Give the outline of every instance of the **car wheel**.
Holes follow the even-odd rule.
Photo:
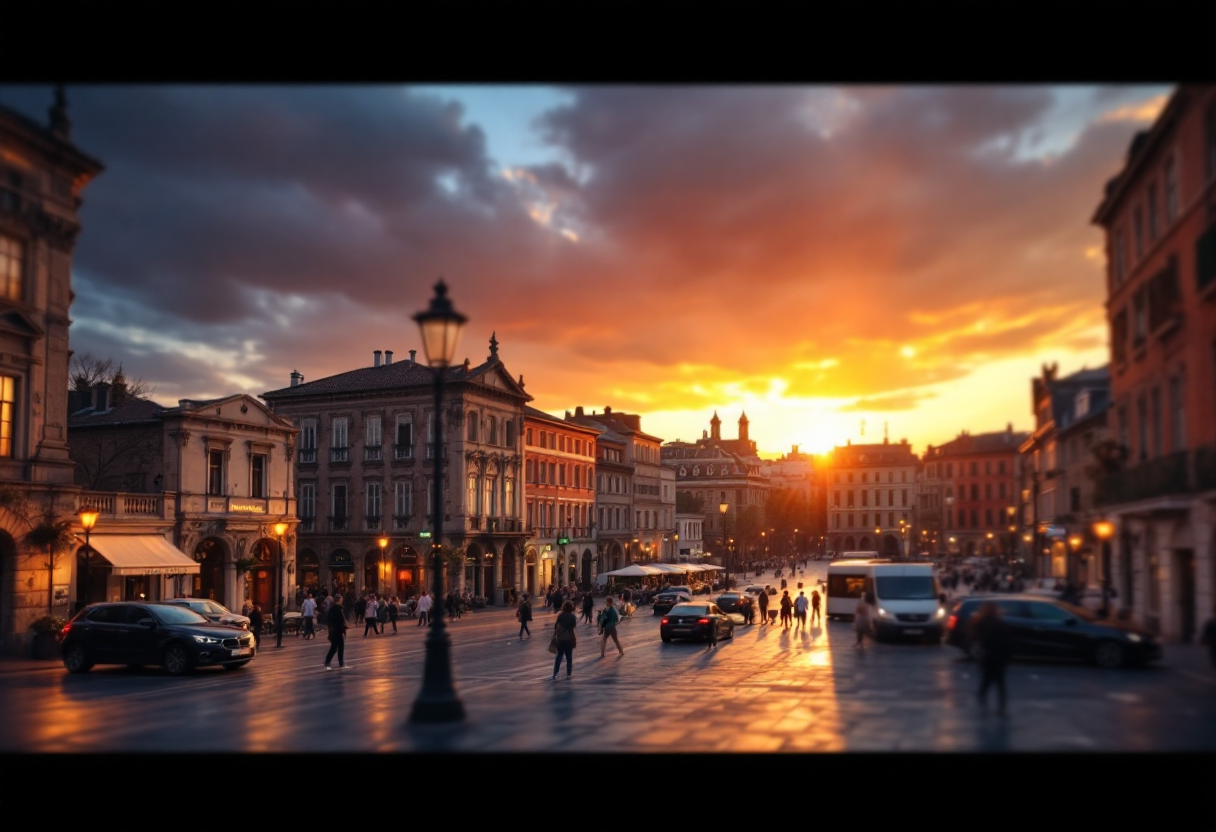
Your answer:
[[[1125,662],[1125,652],[1123,647],[1116,642],[1107,640],[1101,642],[1095,647],[1093,657],[1095,663],[1104,668],[1111,669],[1121,667]]]
[[[670,636],[666,635],[662,635],[661,638],[664,643],[669,643],[673,640]]]
[[[187,673],[193,668],[189,650],[183,644],[171,644],[165,650],[163,662],[164,669],[171,675],[182,675]]]
[[[983,646],[976,642],[972,642],[969,646],[967,652],[971,659],[978,663],[983,661],[985,654]]]
[[[82,673],[86,672],[92,668],[93,664],[89,661],[87,653],[83,645],[79,644],[73,644],[64,652],[64,664],[67,670],[71,673]]]
[[[728,630],[727,634],[727,638],[733,639],[734,635],[734,627],[733,622]]]
[[[223,665],[224,669],[230,671],[239,669],[249,664],[249,660],[244,660],[246,661],[242,661]]]

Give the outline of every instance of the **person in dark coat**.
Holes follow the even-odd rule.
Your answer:
[[[1005,669],[1011,657],[1011,639],[1009,627],[1003,619],[996,603],[991,601],[983,604],[974,623],[973,642],[979,646],[981,655],[977,657],[982,667],[981,682],[978,694],[978,702],[981,707],[986,707],[988,689],[994,685],[997,689],[998,705],[998,713],[1003,716],[1006,708],[1006,694]]]
[[[517,618],[520,623],[519,639],[522,641],[526,633],[529,639],[531,635],[528,623],[533,619],[531,604],[528,595],[525,593],[522,597],[518,606],[517,613]]]
[[[344,649],[347,624],[340,604],[333,604],[327,616],[327,622],[328,636],[331,646],[325,660],[324,666],[326,670],[330,670],[333,657],[337,655],[340,668],[345,668],[344,655]]]
[[[589,626],[593,624],[594,599],[592,593],[589,591],[584,594],[581,608],[582,616],[586,621]]]
[[[250,624],[250,628],[255,638],[255,649],[260,650],[260,644],[263,626],[263,616],[259,606],[254,604],[249,614]]]
[[[760,617],[762,626],[768,623],[767,611],[769,602],[769,587],[766,585],[758,600]]]

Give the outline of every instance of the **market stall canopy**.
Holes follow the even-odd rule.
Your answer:
[[[605,578],[612,577],[649,577],[661,574],[664,574],[663,570],[656,569],[652,566],[644,566],[636,564],[630,564],[630,565],[617,570],[601,573],[597,577],[597,582],[603,583]]]
[[[89,546],[113,565],[112,575],[119,576],[199,574],[201,565],[179,550],[159,535],[94,535],[89,538]]]

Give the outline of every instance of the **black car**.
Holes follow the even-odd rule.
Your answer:
[[[247,630],[214,623],[187,607],[167,604],[120,602],[95,604],[87,607],[71,619],[61,632],[61,653],[66,668],[73,673],[88,672],[95,664],[160,665],[170,674],[181,675],[203,666],[219,665],[231,670],[247,665],[255,656],[255,636]]]
[[[747,620],[752,603],[752,599],[746,592],[738,591],[731,591],[719,595],[715,602],[722,611],[728,614],[736,614],[742,616],[744,622]]]
[[[707,602],[689,602],[675,605],[661,620],[660,634],[663,642],[670,642],[674,639],[708,640],[712,627],[717,629],[718,639],[733,638],[734,623],[727,614],[715,604]]]
[[[1162,657],[1162,646],[1153,634],[1125,623],[1100,618],[1089,610],[1047,598],[1032,596],[1004,595],[966,598],[956,604],[947,621],[947,643],[959,648],[977,660],[982,658],[982,647],[970,637],[972,620],[984,602],[995,602],[1010,631],[1012,652],[1018,657],[1069,658],[1091,661],[1107,669],[1157,660]]]
[[[213,622],[248,629],[250,625],[250,619],[246,616],[232,612],[223,606],[209,599],[193,598],[172,598],[162,602],[168,604],[178,604],[189,608]]]
[[[653,602],[653,607],[654,615],[662,615],[666,613],[670,610],[677,604],[691,600],[691,593],[682,591],[675,592],[669,591],[665,591],[656,595]]]

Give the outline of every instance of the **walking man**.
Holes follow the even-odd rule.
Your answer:
[[[594,599],[592,593],[589,591],[584,594],[582,601],[582,617],[585,618],[588,625],[593,625]]]
[[[766,585],[760,595],[758,600],[759,610],[761,622],[761,626],[765,626],[768,622],[768,617],[767,613],[769,600],[768,585]]]
[[[332,644],[326,656],[324,666],[326,670],[331,670],[331,662],[336,653],[340,668],[345,668],[344,655],[345,637],[347,625],[341,604],[336,602],[330,609],[327,618],[328,639]]]
[[[378,623],[378,604],[375,595],[371,595],[366,599],[364,609],[364,620],[365,624],[364,637],[366,637],[369,629],[375,634],[379,634]]]
[[[1005,716],[1006,699],[1005,670],[1011,656],[1011,646],[1008,626],[1001,616],[1000,610],[996,603],[991,601],[984,603],[974,624],[973,640],[980,648],[980,654],[978,658],[982,668],[981,684],[978,694],[978,701],[981,708],[986,707],[988,689],[993,685],[997,687],[998,711],[999,716]]]
[[[792,612],[793,602],[789,595],[788,590],[784,590],[780,603],[780,617],[783,624],[783,629],[789,629],[792,622]]]
[[[422,592],[418,601],[417,607],[418,615],[418,622],[417,626],[429,626],[430,622],[430,611],[432,604],[432,599],[429,592]]]
[[[314,626],[316,611],[316,604],[310,591],[301,606],[301,613],[304,625],[302,633],[304,640],[315,638],[315,630]]]
[[[613,640],[621,657],[624,652],[620,644],[617,632],[617,625],[620,619],[619,613],[614,604],[610,595],[606,600],[606,606],[603,612],[601,623],[601,658],[605,658],[606,647],[609,637]]]
[[[809,602],[804,592],[800,592],[798,597],[794,603],[794,611],[796,623],[796,629],[805,629],[807,622],[807,611],[809,606]]]
[[[520,623],[519,640],[523,640],[525,633],[529,639],[531,635],[528,624],[532,619],[532,610],[528,595],[525,593],[520,600],[517,612],[517,618]]]
[[[811,626],[814,626],[817,621],[822,625],[821,611],[820,613],[821,597],[817,590],[813,590],[811,597]]]

